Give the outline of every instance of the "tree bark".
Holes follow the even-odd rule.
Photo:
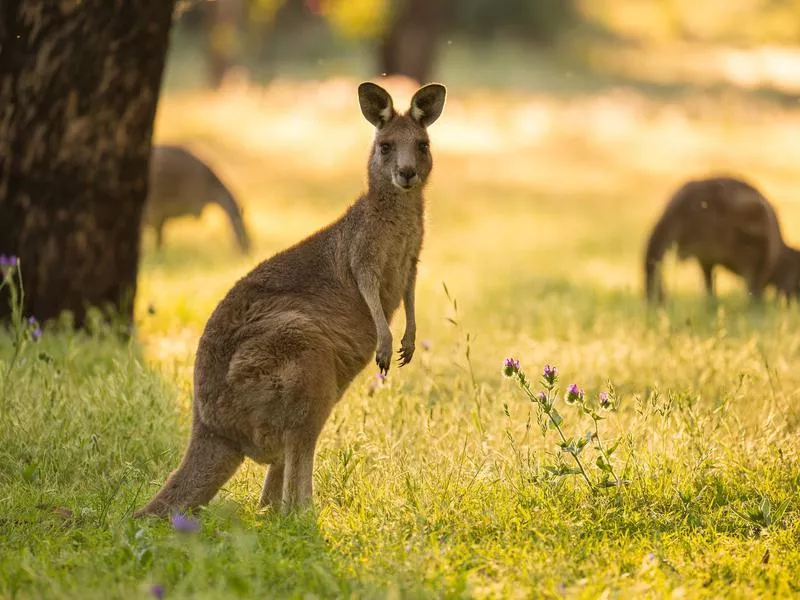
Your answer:
[[[152,130],[167,52],[174,0],[4,0],[0,5],[0,175],[0,253],[20,256],[25,292],[25,312],[44,321],[70,310],[78,327],[84,326],[88,307],[111,308],[128,323],[132,320],[139,254],[141,214],[146,195]],[[7,300],[0,297],[0,320],[10,314]]]
[[[448,0],[397,0],[395,4],[394,18],[381,42],[379,52],[379,65],[381,73],[388,75],[403,75],[414,79],[420,83],[427,83],[435,65],[440,35],[444,26],[449,4]]]

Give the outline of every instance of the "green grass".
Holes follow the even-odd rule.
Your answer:
[[[431,346],[373,390],[374,370],[368,367],[332,414],[319,445],[315,476],[315,514],[283,517],[255,512],[265,468],[247,462],[199,518],[202,530],[191,536],[172,531],[168,523],[130,518],[178,463],[189,433],[192,355],[206,318],[226,290],[254,264],[334,218],[361,189],[369,127],[360,120],[349,84],[320,94],[300,85],[214,95],[167,96],[159,112],[158,138],[197,140],[245,203],[256,246],[255,257],[239,257],[220,213],[209,208],[200,221],[185,219],[168,225],[166,251],[157,254],[147,233],[137,308],[137,340],[126,346],[101,329],[91,336],[55,330],[23,347],[12,369],[13,340],[0,337],[0,598],[147,598],[154,582],[166,587],[166,598],[292,597],[786,597],[800,592],[797,431],[800,427],[799,311],[769,304],[762,310],[749,308],[741,284],[722,275],[722,298],[712,310],[702,297],[699,269],[669,263],[666,282],[672,299],[666,310],[648,313],[641,300],[640,255],[648,228],[673,185],[697,166],[746,168],[776,201],[789,240],[800,230],[800,209],[783,193],[793,181],[776,143],[791,114],[729,121],[724,110],[692,117],[686,130],[659,129],[659,105],[646,107],[631,138],[615,144],[596,137],[593,123],[569,130],[576,108],[535,98],[481,95],[450,98],[443,120],[431,129],[437,166],[430,186],[428,234],[419,277],[418,332]],[[546,468],[557,461],[556,433],[539,431],[533,404],[500,370],[505,356],[517,356],[533,380],[546,362],[559,366],[562,393],[570,381],[581,385],[592,402],[611,380],[620,404],[599,426],[604,443],[622,439],[612,458],[615,471],[631,483],[591,493],[578,476],[550,477]],[[542,111],[561,128],[540,139],[514,138],[513,109],[521,103]],[[558,397],[566,435],[585,435],[593,423]],[[766,497],[773,511],[788,500],[785,513],[765,528],[745,519]],[[590,445],[581,455],[595,483],[597,450]],[[290,127],[297,113],[314,124],[304,133]],[[404,323],[399,313],[392,327],[398,340]],[[592,104],[576,107],[583,119],[594,110]],[[691,139],[690,160],[678,161]]]

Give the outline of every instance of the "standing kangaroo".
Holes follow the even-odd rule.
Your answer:
[[[249,252],[251,246],[249,236],[244,223],[241,209],[230,191],[209,166],[183,147],[170,145],[153,146],[150,165],[149,191],[144,210],[144,223],[155,228],[156,234],[156,244],[159,249],[163,247],[163,229],[166,221],[172,218],[189,215],[199,217],[206,206],[210,204],[217,204],[224,210],[229,219],[238,244],[243,253]]]
[[[772,284],[789,300],[800,292],[800,252],[784,243],[778,219],[774,209],[765,197],[749,183],[732,177],[716,177],[687,182],[675,192],[655,226],[648,241],[645,258],[646,295],[650,302],[663,301],[665,295],[658,270],[664,255],[671,246],[676,245],[679,259],[696,258],[700,264],[709,298],[714,298],[713,268],[717,265],[723,266],[747,280],[748,291],[755,300],[760,300],[766,286]]]
[[[264,262],[235,284],[212,314],[199,341],[194,372],[193,424],[190,440],[183,461],[148,505],[135,513],[164,516],[172,510],[206,504],[234,473],[246,456],[269,467],[259,505],[287,509],[312,503],[312,470],[317,439],[331,411],[355,376],[368,364],[377,344],[376,362],[383,374],[389,370],[393,342],[389,322],[402,301],[405,307],[406,325],[399,352],[399,366],[409,363],[415,351],[415,291],[417,264],[423,238],[423,188],[433,167],[426,128],[438,119],[445,105],[445,86],[431,83],[417,90],[405,115],[396,113],[390,95],[378,85],[363,82],[358,89],[361,112],[377,128],[368,164],[368,190],[337,221]]]

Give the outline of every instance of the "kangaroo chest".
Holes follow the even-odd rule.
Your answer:
[[[381,300],[387,318],[391,318],[391,314],[397,309],[402,300],[410,278],[419,256],[422,240],[422,229],[421,224],[416,224],[408,228],[403,236],[398,238],[393,246],[388,249],[381,271]]]

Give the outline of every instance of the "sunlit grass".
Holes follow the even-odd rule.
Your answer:
[[[165,585],[168,597],[595,597],[600,596],[785,597],[800,591],[797,506],[800,369],[797,309],[751,309],[740,281],[722,275],[719,307],[706,306],[698,267],[668,262],[666,282],[672,300],[666,310],[647,313],[641,298],[641,253],[649,228],[670,193],[684,178],[717,168],[746,173],[775,201],[788,239],[800,240],[800,213],[788,164],[796,115],[704,107],[699,100],[667,107],[631,92],[560,102],[546,96],[452,92],[441,122],[430,128],[436,167],[427,195],[429,215],[418,285],[418,352],[410,366],[392,369],[386,384],[375,389],[371,366],[357,379],[333,414],[321,440],[315,477],[317,516],[283,519],[255,513],[264,468],[248,462],[201,517],[202,533],[183,539],[163,524],[130,521],[130,512],[150,495],[179,460],[189,431],[192,357],[206,318],[224,293],[255,264],[334,219],[363,188],[370,127],[359,115],[353,81],[337,80],[322,85],[279,83],[270,88],[167,95],[158,112],[157,141],[190,141],[240,197],[255,240],[253,256],[240,256],[221,212],[209,208],[200,220],[182,219],[168,225],[166,249],[157,253],[147,231],[136,314],[141,353],[112,339],[50,334],[26,348],[19,366],[8,375],[0,369],[0,560],[0,597],[146,598],[151,582]],[[578,382],[593,399],[613,381],[621,407],[603,423],[604,436],[623,437],[615,464],[631,484],[592,495],[578,479],[549,480],[544,467],[554,461],[554,440],[526,427],[531,405],[500,373],[505,356],[516,356],[534,379],[547,361],[558,366],[563,384]],[[766,495],[774,506],[790,499],[786,515],[763,531],[736,515],[753,509]],[[590,423],[572,408],[558,405],[570,434],[584,435]],[[393,329],[398,340],[404,322],[398,313]]]

